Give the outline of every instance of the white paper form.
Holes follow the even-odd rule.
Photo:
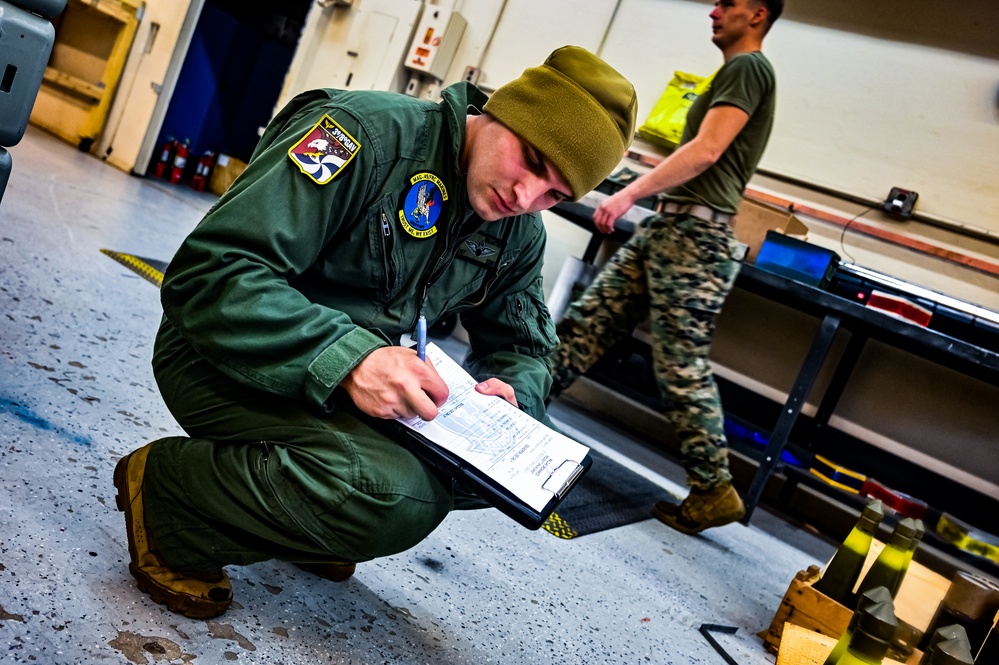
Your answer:
[[[547,427],[500,397],[482,395],[473,389],[477,382],[457,363],[434,344],[427,344],[426,356],[449,387],[450,395],[434,420],[424,421],[418,417],[397,420],[439,446],[463,459],[491,478],[534,510],[540,512],[576,470],[588,452],[589,448]]]

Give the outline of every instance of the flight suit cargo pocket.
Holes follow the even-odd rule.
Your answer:
[[[549,316],[544,302],[537,294],[543,293],[541,286],[542,278],[539,276],[531,288],[508,296],[506,304],[508,316],[515,322],[518,333],[518,345],[523,348],[518,351],[533,356],[547,355],[557,346],[557,338],[554,324]]]

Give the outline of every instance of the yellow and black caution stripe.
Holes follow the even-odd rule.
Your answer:
[[[161,261],[136,256],[103,248],[99,251],[135,272],[145,279],[158,287],[162,287],[163,277],[163,272],[166,267],[166,263]]]
[[[592,467],[558,506],[556,511],[542,524],[542,528],[555,537],[566,540],[573,540],[595,533],[651,519],[651,507],[661,500],[680,501],[667,490],[655,482],[591,448]]]
[[[557,537],[564,539],[572,539],[580,534],[575,530],[564,520],[558,514],[552,513],[542,526],[548,532]]]
[[[862,490],[867,476],[855,472],[816,454],[809,469],[810,473],[821,479],[830,485],[854,494],[859,494]]]
[[[936,533],[944,540],[950,543],[959,549],[990,560],[999,564],[999,537],[985,532],[979,531],[965,524],[956,518],[946,513],[941,513],[936,528]]]

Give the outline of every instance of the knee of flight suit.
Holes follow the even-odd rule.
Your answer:
[[[453,498],[442,486],[438,501],[398,494],[372,494],[357,492],[337,508],[320,517],[333,537],[329,548],[340,558],[361,561],[397,554],[411,548],[420,542],[436,529],[454,506]]]

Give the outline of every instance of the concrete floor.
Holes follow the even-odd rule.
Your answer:
[[[408,552],[361,565],[350,582],[334,585],[279,561],[229,569],[236,598],[229,613],[213,621],[192,620],[170,613],[138,591],[128,573],[123,517],[114,507],[111,473],[118,457],[151,439],[181,432],[158,398],[148,361],[160,313],[157,288],[99,252],[103,248],[165,261],[215,200],[213,195],[123,173],[32,127],[11,151],[14,165],[0,213],[0,663],[360,663],[705,663],[726,662],[697,630],[704,622],[738,627],[737,634],[717,637],[738,664],[772,663],[755,634],[769,623],[794,572],[827,558],[834,547],[758,509],[749,528],[734,524],[696,537],[680,535],[651,520],[567,541],[524,529],[494,510],[451,514],[435,534]],[[552,415],[571,433],[681,495],[676,466],[644,445],[557,403]]]

